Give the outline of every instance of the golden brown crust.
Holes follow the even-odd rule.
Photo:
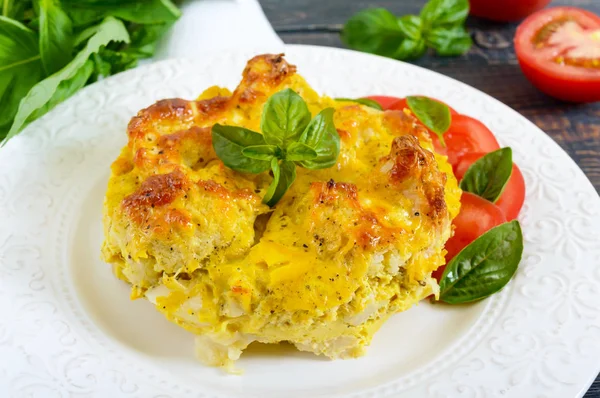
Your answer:
[[[351,216],[346,219],[347,225],[340,225],[344,230],[349,231],[358,245],[365,250],[373,249],[379,245],[387,245],[393,242],[396,234],[401,233],[401,229],[385,226],[379,219],[375,212],[363,208],[358,199],[357,188],[355,184],[340,182],[336,182],[330,180],[327,182],[316,182],[311,185],[311,190],[314,196],[313,218],[317,219],[328,212],[321,207],[329,207],[345,213],[347,217],[347,210],[351,210]],[[330,217],[326,219],[330,221]]]
[[[265,54],[256,56],[249,61],[244,71],[242,80],[232,96],[238,98],[241,103],[249,103],[253,102],[259,97],[263,97],[268,93],[272,92],[273,88],[281,84],[283,81],[296,72],[296,67],[287,63],[282,54]]]
[[[422,141],[430,141],[429,134],[425,127],[418,123],[416,118],[404,112],[404,111],[389,110],[384,112],[383,120],[383,124],[393,135],[401,135],[410,134]]]
[[[145,219],[152,208],[164,206],[171,203],[178,197],[184,195],[189,186],[189,181],[181,171],[177,170],[167,174],[154,175],[147,178],[135,192],[123,199],[122,206],[125,212],[136,222],[141,223]]]
[[[133,141],[144,138],[149,132],[153,132],[155,129],[149,129],[150,125],[156,121],[171,122],[191,122],[194,115],[194,108],[190,101],[178,98],[161,100],[150,106],[140,111],[130,122],[127,130],[130,142],[130,146]]]
[[[447,211],[444,193],[444,186],[446,182],[446,175],[438,170],[434,155],[429,151],[424,149],[420,146],[419,141],[414,135],[404,135],[393,140],[392,146],[389,155],[381,159],[382,164],[392,164],[388,172],[390,181],[397,185],[401,184],[405,181],[417,181],[418,189],[423,192],[429,206],[429,210],[425,213],[435,221],[441,221],[447,218]]]

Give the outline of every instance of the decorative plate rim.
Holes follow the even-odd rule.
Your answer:
[[[512,396],[539,384],[575,396],[582,396],[600,371],[600,361],[586,361],[592,366],[576,369],[590,375],[576,380],[553,380],[555,369],[545,369],[557,358],[585,348],[600,353],[600,344],[592,342],[595,335],[600,341],[600,310],[585,306],[585,298],[600,298],[600,250],[592,244],[600,237],[600,201],[592,185],[576,164],[555,142],[532,123],[501,102],[465,84],[421,67],[348,50],[314,46],[290,45],[283,48],[290,61],[298,65],[303,76],[303,64],[317,63],[314,57],[330,61],[335,67],[347,63],[348,77],[361,67],[366,74],[374,73],[377,84],[360,79],[348,82],[347,91],[359,93],[366,86],[377,88],[379,94],[398,93],[397,85],[382,83],[395,73],[418,80],[407,84],[408,92],[423,88],[422,94],[434,95],[439,91],[441,99],[455,96],[460,110],[468,107],[513,146],[528,183],[528,202],[545,204],[544,210],[525,209],[533,213],[540,211],[545,217],[531,217],[526,212],[523,222],[531,226],[530,231],[524,230],[527,244],[540,248],[541,254],[555,253],[569,261],[570,274],[552,264],[551,270],[535,267],[536,261],[549,260],[538,253],[528,253],[517,276],[507,289],[486,304],[502,314],[481,320],[490,333],[485,342],[472,341],[473,346],[462,350],[455,369],[441,367],[435,371],[440,375],[427,386],[420,385],[419,375],[436,364],[428,364],[391,383],[336,397],[367,397],[404,396],[419,392],[420,396],[440,397],[451,396]],[[5,385],[0,382],[0,391],[26,391],[34,385],[24,374],[34,372],[32,346],[38,349],[40,334],[47,333],[46,340],[54,333],[69,343],[63,351],[75,355],[64,367],[66,377],[59,384],[58,393],[96,392],[93,385],[81,387],[68,383],[79,378],[66,374],[91,365],[76,356],[89,343],[85,324],[92,321],[83,312],[79,327],[74,327],[71,316],[53,317],[70,306],[72,313],[83,309],[69,283],[68,246],[78,215],[69,211],[85,198],[86,171],[72,166],[79,155],[82,162],[100,161],[114,154],[109,149],[125,137],[104,137],[96,131],[77,136],[71,121],[85,125],[91,122],[99,129],[136,112],[135,106],[116,110],[111,101],[123,101],[113,96],[119,86],[142,88],[153,75],[159,76],[157,92],[144,88],[141,97],[155,98],[167,78],[177,80],[177,73],[193,65],[205,65],[207,58],[217,62],[238,61],[260,51],[252,50],[209,53],[202,59],[165,60],[123,73],[87,87],[30,126],[0,151],[0,215],[13,229],[0,228],[0,296],[18,301],[18,293],[47,298],[51,311],[30,308],[35,299],[19,304],[25,315],[16,314],[15,308],[0,305],[0,353],[6,350],[16,356],[14,349],[26,358],[21,368],[28,371],[14,376],[0,366],[0,381],[5,373],[12,379]],[[126,395],[129,375],[115,368],[104,371],[95,380],[113,384],[119,394]],[[531,316],[539,317],[541,324],[557,328],[555,332],[522,334],[513,324],[531,320]],[[166,392],[188,396],[228,397],[207,390],[206,395],[187,386],[182,389],[175,382]],[[489,379],[485,385],[472,382],[476,374],[486,380],[486,365],[504,373],[504,383]],[[150,369],[135,368],[135,380],[157,378]],[[579,339],[574,347],[562,348],[559,332]],[[320,79],[306,79],[320,91],[328,84],[326,72]],[[522,346],[523,352],[515,354],[511,349],[524,339],[536,349],[532,352]],[[545,310],[546,300],[536,301],[541,295],[551,302],[553,314],[546,317],[537,311]],[[540,235],[554,229],[564,235],[564,241]],[[89,116],[98,109],[114,111],[109,118],[99,115]],[[58,270],[52,273],[46,260],[50,253]],[[538,165],[530,164],[524,154],[537,155]],[[527,298],[532,301],[531,307],[510,307],[516,303],[525,304]],[[13,282],[26,275],[30,278],[24,286]],[[509,131],[511,127],[527,131],[523,136]],[[559,294],[566,304],[550,297],[548,285],[552,294]],[[30,330],[31,324],[43,327],[37,335]],[[543,162],[546,157],[562,165],[554,170],[551,162]],[[138,381],[131,394],[143,393]],[[573,283],[579,272],[584,285]],[[475,351],[485,352],[488,357],[476,358]],[[179,83],[181,92],[194,90]],[[52,374],[51,370],[37,368],[36,372]],[[494,119],[498,115],[507,116],[508,120]],[[95,338],[91,324],[87,333]],[[427,77],[427,82],[418,81],[419,76]],[[45,167],[44,173],[32,166]],[[577,325],[587,328],[578,333]],[[537,354],[543,355],[541,362],[535,358]],[[577,192],[567,195],[573,186]],[[77,369],[69,369],[74,360]],[[110,140],[110,145],[103,146],[104,140]],[[507,309],[515,310],[507,317]]]

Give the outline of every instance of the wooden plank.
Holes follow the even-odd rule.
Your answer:
[[[400,0],[379,0],[375,1],[361,0],[356,1],[340,0],[260,0],[261,5],[275,29],[279,31],[296,28],[300,28],[312,25],[324,27],[338,27],[356,12],[371,7],[383,7],[398,15],[409,14],[418,14],[426,0],[414,0],[410,1]],[[568,5],[584,8],[600,14],[600,0],[554,0],[552,6]],[[500,24],[494,24],[501,27],[506,25]]]

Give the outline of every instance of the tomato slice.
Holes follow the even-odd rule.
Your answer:
[[[391,105],[397,102],[402,99],[400,97],[386,96],[382,96],[374,95],[376,96],[371,96],[363,97],[373,100],[377,102],[382,106],[383,110],[388,110]]]
[[[574,102],[589,102],[600,101],[600,17],[588,11],[571,7],[557,7],[539,11],[531,15],[518,27],[515,38],[515,49],[522,71],[531,82],[542,91],[556,98]]]
[[[468,116],[462,115],[453,115],[451,126],[444,135],[444,140],[446,144],[446,148],[442,148],[438,138],[434,135],[431,136],[435,147],[439,152],[447,154],[449,163],[455,168],[463,156],[468,153],[482,152],[485,153],[500,149],[500,146],[492,132],[481,122]]]
[[[513,167],[511,176],[502,194],[495,204],[502,210],[506,217],[507,221],[511,221],[517,218],[523,205],[525,198],[525,182],[522,174],[517,165],[513,163]],[[468,153],[463,156],[455,168],[455,177],[460,181],[470,166],[486,153]]]
[[[445,257],[447,263],[466,246],[490,229],[505,222],[506,218],[500,208],[492,203],[476,195],[467,192],[463,192],[461,198],[461,209],[459,215],[452,221],[455,228],[454,236],[447,241],[445,247],[448,252]],[[446,266],[442,266],[432,274],[439,281]]]
[[[496,21],[507,22],[516,21],[524,18],[534,12],[545,7],[552,0],[470,0],[470,14],[476,16],[485,18]]]
[[[504,213],[508,221],[511,221],[517,218],[524,204],[526,188],[525,185],[525,181],[521,172],[517,165],[513,163],[513,168],[511,177],[508,182],[503,193],[495,203]]]
[[[390,105],[387,109],[394,110],[398,110],[409,109],[406,98],[400,98],[394,103]],[[454,109],[444,102],[433,98],[430,98],[445,105],[449,108],[451,114],[453,115],[457,115],[459,113],[454,110]]]

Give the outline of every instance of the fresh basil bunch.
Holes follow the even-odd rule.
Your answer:
[[[259,173],[271,170],[273,174],[273,179],[262,201],[270,206],[274,206],[284,195],[296,178],[296,167],[300,166],[309,169],[322,169],[334,166],[340,151],[340,139],[333,121],[334,108],[323,109],[318,115],[311,119],[311,114],[305,102],[297,93],[290,89],[285,89],[271,96],[267,101],[263,110],[260,127],[262,134],[240,127],[215,124],[212,129],[212,139],[214,150],[225,166],[240,172]]]
[[[0,4],[0,137],[3,143],[17,134],[29,123],[42,115],[86,85],[101,78],[134,67],[139,59],[153,56],[158,38],[181,16],[178,8],[169,0],[2,0]]]
[[[423,55],[428,47],[434,49],[441,56],[453,56],[460,55],[468,51],[472,44],[472,40],[465,28],[464,24],[469,12],[469,5],[468,0],[430,0],[422,9],[420,15],[408,15],[397,17],[387,10],[382,8],[366,9],[356,14],[349,19],[344,26],[341,35],[342,40],[348,47],[362,51],[402,60],[419,58]]]

